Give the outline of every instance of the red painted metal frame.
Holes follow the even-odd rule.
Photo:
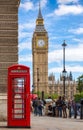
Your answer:
[[[19,64],[15,65],[8,68],[8,110],[7,110],[7,116],[9,117],[7,118],[7,125],[8,127],[27,127],[30,128],[30,68],[26,66],[23,65],[19,65]],[[24,90],[23,91],[24,93],[21,92],[22,96],[21,98],[22,98],[22,101],[24,101],[24,104],[23,103],[19,105],[21,106],[24,105],[24,108],[14,108],[14,106],[13,105],[15,105],[15,102],[14,102],[15,99],[17,101],[14,97],[13,95],[14,95],[13,89],[15,89],[14,86],[12,85],[12,81],[13,79],[21,79],[22,80],[22,79],[25,79],[24,84],[23,84],[24,86],[23,87],[24,87]],[[22,118],[20,116],[21,116],[21,113],[20,116],[17,115],[17,117],[20,117],[20,118],[16,118],[13,111],[18,111],[19,110],[19,111],[23,111],[24,114],[24,116],[22,115]],[[20,95],[20,93],[17,93],[18,95]],[[19,114],[19,113],[15,113],[15,114]],[[17,104],[19,106],[18,103]],[[19,92],[19,90],[18,91]],[[13,109],[15,109],[13,110]],[[19,109],[17,110],[17,109]],[[20,110],[20,109],[22,109]],[[21,89],[21,88],[20,89]],[[22,88],[23,89],[23,88]],[[16,91],[16,90],[15,90]],[[22,91],[22,90],[21,91]],[[16,93],[15,94],[16,94]],[[14,104],[13,104],[14,103]],[[15,118],[14,118],[15,117]]]

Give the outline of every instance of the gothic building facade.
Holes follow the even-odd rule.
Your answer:
[[[57,93],[59,95],[63,96],[64,94],[64,93],[63,89],[64,91],[63,86],[63,77],[64,76],[60,75],[60,79],[58,80],[56,80],[54,74],[53,73],[49,75],[48,79],[49,83],[48,81],[49,90],[49,94],[52,94]],[[77,84],[75,80],[74,80],[71,72],[70,72],[65,79],[65,95],[67,99],[73,99],[73,98],[77,91],[76,88],[77,88]]]

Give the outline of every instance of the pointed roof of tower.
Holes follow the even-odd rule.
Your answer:
[[[44,20],[42,16],[41,10],[40,1],[39,2],[39,7],[38,16],[36,20],[36,25],[35,32],[47,32],[44,26]]]
[[[39,3],[39,10],[38,15],[38,19],[43,19],[41,11],[40,0]]]

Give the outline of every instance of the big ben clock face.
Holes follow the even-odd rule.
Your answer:
[[[39,39],[41,40],[38,40],[38,45],[39,47],[43,47],[45,45],[45,41],[43,39]]]

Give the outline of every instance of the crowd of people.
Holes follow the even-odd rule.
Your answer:
[[[67,118],[67,106],[64,95],[63,97],[59,96],[59,98],[55,101],[54,99],[52,102],[48,107],[48,115],[50,115],[58,117],[62,117],[63,115],[63,118]]]
[[[71,113],[71,116],[75,113],[76,105],[75,101],[73,100],[66,101],[65,98],[65,96],[59,96],[58,99],[54,100],[53,99],[50,103],[46,103],[46,102],[43,98],[43,100],[37,97],[32,101],[32,105],[31,106],[32,111],[36,117],[38,114],[40,116],[45,115],[57,117],[61,117],[65,118],[69,117],[69,110]],[[80,107],[78,107],[77,112],[80,113]],[[70,110],[71,108],[71,111]]]
[[[42,116],[45,108],[45,104],[46,104],[45,100],[41,100],[41,99],[36,97],[32,102],[32,111],[34,114],[34,115],[38,116],[36,115]]]

